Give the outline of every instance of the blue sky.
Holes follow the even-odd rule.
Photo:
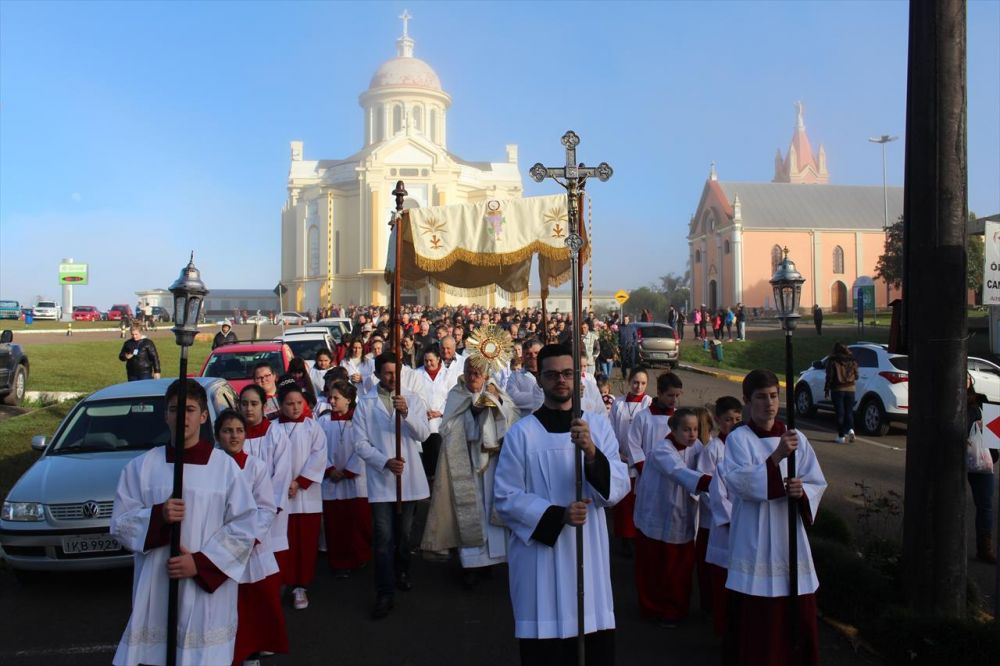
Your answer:
[[[525,173],[532,162],[561,162],[560,136],[569,127],[581,134],[580,160],[613,164],[614,179],[590,187],[595,209],[595,288],[610,291],[649,284],[668,271],[683,272],[687,257],[686,228],[713,159],[723,180],[770,181],[776,148],[786,150],[794,124],[794,100],[803,99],[811,144],[824,144],[834,184],[881,184],[880,152],[867,136],[904,133],[908,6],[905,2],[379,3],[152,3],[56,3],[0,2],[0,297],[28,301],[39,295],[60,296],[55,273],[59,259],[70,256],[91,265],[91,285],[76,289],[76,304],[134,303],[134,290],[169,286],[192,248],[209,288],[274,287],[280,272],[279,224],[292,138],[305,141],[305,159],[336,159],[352,154],[361,146],[362,116],[357,100],[379,63],[393,56],[403,8],[409,9],[416,56],[432,64],[454,101],[449,114],[448,149],[465,159],[503,161],[505,143],[518,143],[527,194],[554,193],[554,184],[535,185]],[[968,128],[970,208],[982,215],[1000,212],[1000,2],[969,2]],[[888,148],[888,183],[902,185],[903,140]]]

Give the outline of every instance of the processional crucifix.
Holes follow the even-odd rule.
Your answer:
[[[581,418],[581,332],[582,310],[580,287],[580,255],[584,242],[581,232],[580,211],[580,201],[587,178],[596,177],[604,183],[613,175],[613,169],[604,161],[596,167],[587,167],[582,163],[576,163],[576,147],[580,142],[579,136],[570,129],[562,136],[561,143],[565,148],[566,162],[564,167],[546,167],[540,163],[533,165],[529,171],[533,180],[539,183],[550,177],[566,189],[568,209],[568,233],[564,243],[570,251],[572,316],[572,351],[574,375],[572,399],[572,418]],[[583,525],[576,527],[577,603],[577,653],[579,666],[585,665],[584,589],[584,546]],[[583,487],[583,472],[582,451],[575,451],[575,483],[576,501],[582,501]]]

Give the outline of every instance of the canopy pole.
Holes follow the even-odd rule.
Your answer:
[[[402,329],[401,316],[401,291],[403,216],[403,202],[408,193],[405,189],[403,181],[399,179],[393,192],[396,204],[393,220],[395,243],[395,260],[393,270],[393,285],[391,297],[392,321],[392,336],[393,352],[396,358],[396,366],[394,396],[401,396],[401,378],[403,367],[401,348]],[[402,417],[398,411],[394,410],[395,436],[395,459],[402,459],[402,444],[401,439]],[[402,475],[396,475],[395,479],[396,501],[395,507],[397,516],[402,516]],[[416,460],[409,463],[416,464]]]

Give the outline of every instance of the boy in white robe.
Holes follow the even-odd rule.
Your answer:
[[[576,664],[577,606],[575,526],[583,525],[585,594],[584,627],[588,665],[612,664],[614,660],[614,616],[605,508],[616,504],[629,490],[627,467],[619,460],[615,438],[607,417],[585,413],[582,419],[572,419],[573,360],[568,346],[548,344],[539,354],[540,379],[546,402],[535,413],[518,421],[508,432],[498,461],[494,492],[498,515],[511,532],[508,543],[509,583],[515,619],[515,636],[520,639],[521,666]],[[584,500],[575,501],[575,456],[584,453]]]
[[[646,410],[652,403],[652,398],[645,393],[648,382],[648,372],[640,367],[630,370],[628,377],[629,391],[620,399],[615,400],[611,408],[610,419],[618,442],[620,459],[627,464],[629,463],[628,446],[628,436],[631,425],[636,416]],[[634,542],[636,531],[633,518],[635,499],[635,481],[638,474],[636,468],[629,464],[630,492],[614,507],[615,535],[620,541],[619,546],[621,555],[631,557],[634,553]]]
[[[818,636],[815,595],[818,584],[805,527],[812,522],[827,484],[811,445],[801,432],[786,429],[785,424],[777,420],[779,397],[777,377],[770,370],[753,370],[743,380],[744,399],[750,406],[750,421],[735,429],[726,440],[726,454],[720,469],[732,502],[730,533],[730,562],[726,586],[732,598],[726,653],[740,666],[765,666],[776,663],[813,666],[818,663]],[[797,615],[798,619],[797,654],[791,654],[789,635],[789,566],[796,566],[798,573]],[[788,497],[798,499],[800,517],[796,522],[798,562],[788,562]],[[796,451],[796,478],[787,478],[787,456]]]
[[[184,476],[183,499],[172,499],[174,446],[157,447],[130,461],[119,478],[109,532],[135,554],[131,616],[113,660],[115,665],[165,664],[167,631],[177,631],[177,665],[231,663],[237,627],[237,589],[253,547],[257,512],[251,489],[236,463],[225,452],[215,449],[210,441],[200,440],[200,429],[208,419],[207,397],[203,386],[192,380],[177,380],[166,391],[166,421],[173,437],[177,418],[179,381],[188,383],[184,422]],[[179,579],[178,627],[167,627],[169,578]],[[181,556],[170,557],[171,525],[180,523]],[[198,510],[186,513],[188,504]]]
[[[657,377],[657,398],[650,404],[648,409],[640,410],[633,419],[628,432],[626,453],[628,465],[636,470],[641,477],[642,468],[654,444],[664,439],[669,431],[668,419],[674,412],[683,392],[682,380],[672,372],[664,372]],[[637,479],[636,486],[640,483]]]

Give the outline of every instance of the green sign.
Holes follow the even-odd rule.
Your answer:
[[[64,285],[88,285],[88,264],[82,263],[59,263],[59,284]]]
[[[870,313],[874,314],[875,310],[875,285],[857,285],[854,288],[855,309],[857,312],[859,304],[863,306],[864,313]]]

